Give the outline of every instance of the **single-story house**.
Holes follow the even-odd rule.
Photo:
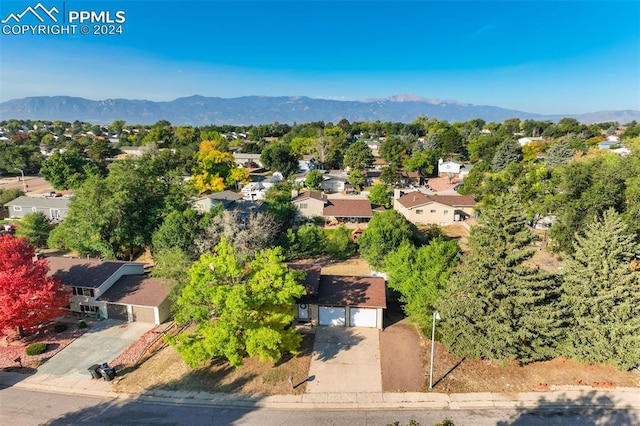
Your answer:
[[[441,157],[438,162],[438,177],[455,177],[460,175],[461,169],[465,167],[462,163],[455,161],[450,160],[445,162]]]
[[[322,216],[323,215],[326,221],[332,223],[342,223],[346,222],[357,223],[365,223],[369,222],[373,215],[373,210],[370,201],[366,199],[329,199],[324,207]]]
[[[404,186],[413,185],[421,185],[423,180],[418,172],[411,172],[402,170],[398,172],[401,185],[406,185]]]
[[[393,205],[395,210],[402,214],[409,221],[415,224],[432,224],[445,225],[454,223],[475,216],[474,207],[477,204],[473,197],[460,195],[427,195],[417,191],[414,191],[402,194],[398,189],[394,193]]]
[[[329,193],[339,193],[344,191],[347,185],[347,179],[346,174],[344,176],[334,175],[325,175],[322,183],[321,184],[321,188],[325,191]]]
[[[227,190],[218,192],[200,197],[194,200],[192,203],[193,208],[200,213],[206,213],[219,204],[221,204],[225,210],[233,203],[238,200],[242,199],[242,195],[232,191]]]
[[[296,313],[297,322],[323,326],[371,327],[383,329],[383,312],[386,307],[386,284],[384,278],[368,276],[352,276],[320,275],[320,266],[310,265],[288,265],[293,269],[308,272],[304,282],[308,294],[297,300]]]
[[[263,167],[262,162],[261,164],[260,158],[261,154],[247,153],[240,153],[234,152],[233,155],[235,159],[236,164],[241,167],[251,168],[250,169]]]
[[[316,191],[307,191],[293,198],[292,202],[297,209],[296,220],[301,221],[314,218],[315,217],[322,217],[324,212],[324,208],[327,202],[327,197],[323,193]]]
[[[283,180],[282,174],[277,172],[263,180],[250,182],[244,186],[241,190],[242,195],[245,200],[259,200],[264,199],[268,190],[274,185],[279,182]]]
[[[32,213],[41,212],[52,221],[60,221],[65,218],[69,210],[69,203],[70,199],[66,197],[35,197],[21,196],[5,204],[9,211],[9,216],[13,218],[22,218],[28,214]]]
[[[168,288],[163,281],[147,277],[144,273],[144,264],[135,262],[107,261],[96,259],[57,257],[46,257],[49,264],[49,275],[59,278],[64,286],[71,290],[70,311],[98,316],[102,318],[113,318],[158,324],[168,319],[170,315],[170,301]]]

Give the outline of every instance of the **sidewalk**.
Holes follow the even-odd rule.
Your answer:
[[[614,390],[596,390],[589,387],[577,387],[571,389],[542,392],[529,392],[508,394],[488,393],[445,394],[437,393],[322,393],[295,395],[257,395],[172,391],[150,390],[140,395],[123,394],[114,392],[110,383],[100,380],[93,380],[88,377],[81,379],[40,374],[32,375],[1,371],[0,376],[0,386],[5,387],[11,386],[25,390],[113,399],[127,399],[153,403],[244,408],[297,409],[343,409],[347,410],[378,409],[471,409],[573,407],[598,406],[603,408],[640,409],[640,393],[637,388],[618,388]]]

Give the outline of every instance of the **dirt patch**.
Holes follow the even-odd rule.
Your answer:
[[[556,273],[559,271],[562,264],[562,259],[558,254],[552,253],[548,251],[544,248],[539,247],[534,254],[535,255],[524,263],[529,266],[538,268],[543,269],[549,272]]]
[[[423,354],[423,341],[413,325],[405,319],[390,326],[380,333],[380,355],[382,374],[382,386],[384,392],[419,392],[423,390],[426,378]]]
[[[640,375],[637,371],[621,372],[612,367],[599,364],[587,364],[563,358],[521,366],[516,363],[505,365],[496,362],[467,360],[449,354],[441,344],[436,343],[434,366],[434,392],[458,393],[463,392],[499,392],[503,393],[518,392],[543,391],[557,389],[569,389],[576,386],[588,386],[594,389],[621,387],[640,387]],[[428,379],[430,349],[424,351]]]
[[[359,257],[348,259],[342,262],[323,265],[321,272],[324,275],[336,275],[359,276],[369,276],[371,272],[369,265],[365,260]]]
[[[170,346],[165,346],[134,370],[126,372],[114,383],[114,388],[117,392],[138,393],[148,389],[193,391],[202,392],[232,392],[252,394],[304,394],[313,347],[313,335],[305,334],[303,339],[299,355],[286,357],[277,363],[263,363],[257,358],[246,359],[243,366],[237,369],[224,362],[212,361],[204,367],[193,369],[186,365],[178,353]],[[293,378],[294,390],[290,386],[289,377]]]

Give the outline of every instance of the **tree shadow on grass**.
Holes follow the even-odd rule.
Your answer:
[[[314,337],[316,336],[313,334],[303,334],[301,344],[297,354],[286,353],[275,363],[274,367],[279,367],[285,364],[295,358],[297,358],[312,355],[313,351]]]
[[[193,370],[176,380],[149,388],[150,391],[157,390],[201,392],[215,392],[232,393],[241,392],[245,386],[259,375],[253,373],[240,375],[233,379],[229,379],[237,372],[236,368],[224,363],[212,369],[206,367]]]
[[[610,425],[623,426],[634,426],[640,424],[640,417],[637,408],[632,407],[617,394],[593,390],[583,394],[575,396],[561,393],[542,394],[536,402],[535,407],[531,408],[516,409],[516,414],[512,415],[510,420],[498,422],[498,426],[516,425],[518,426],[543,424],[548,425],[558,425],[573,424],[583,426]],[[630,397],[634,396],[637,402],[637,394],[628,393]]]

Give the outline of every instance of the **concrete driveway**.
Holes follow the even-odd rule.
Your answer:
[[[306,393],[351,393],[382,392],[382,383],[380,357],[380,351],[379,330],[374,328],[342,327],[330,327],[318,326],[316,332],[312,358],[309,370],[310,379],[306,386]]]
[[[83,377],[90,377],[88,369],[91,365],[109,362],[115,358],[147,331],[155,327],[153,324],[143,323],[126,323],[116,320],[105,320],[91,324],[90,329],[38,368],[36,375]]]

